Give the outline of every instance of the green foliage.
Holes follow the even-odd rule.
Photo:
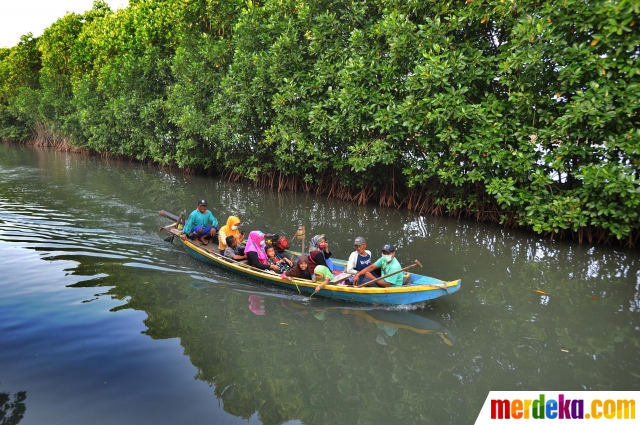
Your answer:
[[[139,2],[126,9],[106,15],[87,24],[79,40],[82,45],[82,55],[77,55],[78,61],[87,71],[73,79],[73,101],[76,111],[73,118],[79,130],[78,141],[87,147],[97,150],[144,159],[148,159],[165,164],[170,163],[174,150],[175,129],[167,120],[164,109],[167,86],[173,80],[170,68],[177,36],[174,21],[175,8],[170,7],[164,2]]]
[[[84,45],[78,41],[86,25],[111,13],[107,4],[101,0],[95,0],[92,9],[81,15],[70,13],[61,18],[46,29],[38,41],[37,46],[41,54],[41,61],[40,82],[42,89],[39,107],[39,120],[54,128],[61,129],[69,135],[79,133],[78,128],[73,125],[73,118],[76,111],[74,107],[73,84],[74,78],[80,78],[88,69],[88,65],[83,59],[87,55],[83,50]]]
[[[40,55],[36,48],[37,39],[30,34],[21,37],[21,41],[11,49],[0,49],[0,139],[25,140],[32,135],[36,114],[34,108],[33,91],[39,89]]]
[[[221,84],[233,59],[233,46],[232,42],[233,26],[241,9],[242,2],[234,1],[222,2],[207,0],[190,3],[183,11],[181,20],[185,23],[185,34],[177,47],[172,66],[174,82],[168,89],[167,106],[168,120],[179,128],[177,135],[176,150],[173,160],[181,167],[210,169],[218,166],[219,158],[229,156],[220,154],[224,149],[223,141],[230,132],[226,124],[228,101]]]
[[[232,171],[254,181],[274,175],[306,183],[308,188],[337,184],[352,194],[362,189],[371,190],[381,203],[400,204],[405,193],[420,193],[427,204],[418,202],[410,208],[500,218],[503,222],[553,234],[596,227],[621,240],[640,231],[637,209],[640,154],[640,83],[638,19],[640,5],[631,0],[594,2],[476,1],[461,2],[377,0],[300,2],[296,0],[234,1],[206,0],[139,0],[114,13],[100,0],[84,15],[69,14],[54,23],[37,42],[25,37],[19,46],[0,52],[0,128],[4,137],[24,139],[37,121],[61,130],[78,146],[194,170]]]

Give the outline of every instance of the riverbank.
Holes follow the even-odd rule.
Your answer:
[[[50,137],[37,138],[24,142],[4,141],[8,143],[14,143],[39,147],[49,147],[57,150],[86,155],[100,156],[122,161],[137,162],[156,165],[190,174],[217,175],[230,182],[245,182],[253,184],[258,188],[273,190],[280,192],[286,191],[311,193],[317,196],[324,196],[359,205],[376,204],[382,207],[408,210],[413,212],[435,216],[444,216],[489,223],[512,229],[517,229],[529,231],[549,240],[570,240],[579,244],[616,245],[631,249],[637,248],[640,243],[640,228],[636,229],[624,239],[619,239],[602,227],[588,225],[580,227],[576,230],[570,229],[560,229],[556,231],[534,232],[533,226],[519,224],[517,210],[506,211],[488,199],[480,206],[476,205],[448,208],[441,198],[446,194],[427,187],[407,187],[393,178],[383,187],[370,186],[363,187],[345,186],[335,175],[323,174],[316,179],[321,183],[309,182],[297,175],[287,175],[280,170],[274,170],[267,173],[260,173],[254,180],[232,170],[224,170],[196,168],[180,169],[176,164],[162,165],[150,160],[139,160],[132,156],[119,155],[98,152],[92,149],[74,147],[68,139]]]
[[[0,50],[0,137],[15,140],[31,139],[38,127],[69,139],[74,147],[94,150],[101,155],[148,161],[187,172],[223,175],[226,179],[250,181],[264,189],[300,191],[344,200],[357,205],[373,204],[433,215],[468,219],[532,231],[549,240],[564,239],[578,243],[637,247],[640,243],[640,85],[631,84],[639,73],[634,46],[640,44],[625,4],[582,3],[577,7],[544,2],[510,4],[495,0],[485,3],[395,2],[376,1],[292,3],[283,7],[281,0],[246,4],[231,1],[214,8],[172,0],[147,0],[113,12],[101,2],[83,14],[69,14],[57,20],[40,36],[25,35],[17,46]],[[611,21],[623,26],[612,31]],[[586,24],[576,28],[576,17]]]

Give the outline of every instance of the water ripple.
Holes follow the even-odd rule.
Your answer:
[[[163,271],[182,272],[194,272],[188,268],[177,266],[163,267],[167,262],[159,258],[158,251],[165,251],[172,248],[161,243],[157,236],[148,234],[138,235],[129,231],[130,223],[118,223],[113,220],[105,220],[103,224],[115,229],[111,230],[95,226],[95,219],[75,219],[69,214],[51,209],[44,209],[38,204],[21,204],[0,199],[0,242],[6,242],[19,249],[28,249],[36,251],[43,260],[58,260],[99,258],[112,261],[116,260],[123,266],[154,269]],[[91,223],[91,228],[82,225]]]

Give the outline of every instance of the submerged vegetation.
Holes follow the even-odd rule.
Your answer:
[[[40,37],[24,36],[17,46],[0,50],[0,138],[18,141],[37,141],[176,166],[189,171],[212,171],[233,179],[247,179],[278,190],[304,190],[361,203],[373,201],[385,206],[499,222],[507,226],[529,228],[552,237],[569,236],[588,243],[619,242],[631,248],[640,243],[640,77],[639,3],[632,0],[604,1],[420,0],[317,1],[283,0],[130,0],[129,7],[113,12],[102,0],[96,0],[93,9],[81,15],[69,14],[53,23]]]

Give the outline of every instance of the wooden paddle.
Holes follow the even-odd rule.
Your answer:
[[[422,265],[418,260],[414,260],[414,264],[411,265],[403,268],[399,270],[369,281],[359,285],[355,286],[356,287],[362,287],[374,283],[378,281],[405,271],[412,268],[416,266],[418,266],[422,269]]]
[[[296,232],[294,233],[294,237],[301,241],[302,246],[301,249],[301,255],[304,255],[304,249],[305,231],[305,227],[302,223],[298,228]]]
[[[181,212],[179,216],[176,216],[164,210],[158,211],[159,215],[160,215],[170,219],[171,220],[175,221],[175,228],[178,229],[180,225],[185,225],[185,219],[186,211]],[[164,241],[173,242],[175,235],[172,234],[171,236],[165,239]],[[161,226],[159,230],[163,230],[168,231],[167,228]]]

